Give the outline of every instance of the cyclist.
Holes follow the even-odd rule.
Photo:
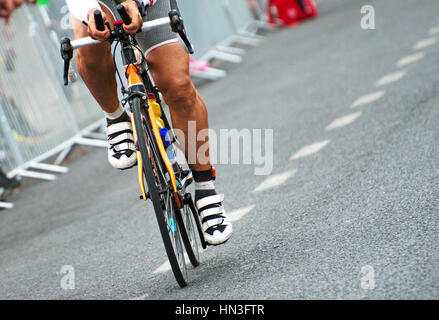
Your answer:
[[[133,21],[128,25],[124,25],[124,31],[134,35],[140,28],[144,19],[151,20],[168,16],[171,6],[170,0],[130,0],[126,1],[108,0],[66,0],[71,14],[71,23],[75,39],[89,36],[103,42],[102,44],[80,48],[76,53],[76,64],[78,71],[91,93],[102,109],[107,120],[108,150],[108,160],[113,167],[124,170],[135,166],[137,161],[131,123],[129,116],[119,102],[117,92],[116,72],[109,42],[104,41],[111,35],[107,27],[105,31],[97,31],[94,16],[95,10],[101,10],[104,22],[114,23],[117,13],[116,6],[121,3]],[[192,83],[189,70],[189,56],[181,47],[176,36],[168,26],[156,30],[138,34],[137,38],[140,47],[145,54],[152,77],[170,110],[173,127],[184,132],[186,157],[197,160],[191,166],[195,183],[195,202],[200,214],[206,240],[209,244],[218,245],[226,242],[232,234],[232,225],[227,218],[222,203],[225,195],[217,194],[213,181],[214,176],[210,162],[203,164],[196,156],[197,150],[208,142],[208,137],[203,141],[196,141],[195,154],[188,155],[188,121],[196,121],[196,137],[199,131],[208,129],[208,116],[205,104]],[[138,6],[146,7],[146,17],[142,18]]]
[[[8,21],[13,11],[19,7],[25,2],[33,4],[38,0],[0,0],[0,18],[5,18],[7,22]]]

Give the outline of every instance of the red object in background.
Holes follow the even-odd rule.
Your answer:
[[[267,7],[268,23],[275,25],[286,26],[292,26],[297,25],[300,21],[316,17],[318,14],[318,10],[314,0],[269,0]]]

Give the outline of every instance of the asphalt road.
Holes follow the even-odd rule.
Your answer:
[[[262,46],[248,49],[243,64],[228,66],[229,77],[198,88],[208,106],[211,127],[219,133],[221,129],[273,129],[273,170],[269,176],[254,175],[255,164],[217,165],[217,190],[225,194],[227,210],[235,216],[234,234],[228,244],[203,251],[199,268],[189,268],[190,282],[188,287],[180,290],[170,271],[162,265],[167,261],[151,205],[139,201],[135,170],[120,172],[108,166],[105,150],[93,150],[69,165],[70,172],[49,183],[38,183],[10,199],[15,202],[15,209],[0,212],[0,298],[7,299],[342,299],[439,299],[439,42],[434,41],[439,38],[439,5],[436,0],[413,0],[363,1],[321,0],[319,19],[291,28],[268,33]],[[362,5],[373,5],[376,16],[376,30],[363,30],[360,26]],[[61,268],[66,265],[74,267],[75,288],[67,291],[61,287]]]

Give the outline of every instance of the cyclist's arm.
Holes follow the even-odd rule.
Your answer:
[[[66,0],[69,9],[71,14],[77,19],[80,21],[88,23],[88,14],[91,9],[96,9],[100,10],[100,8],[99,4],[97,0]],[[158,0],[142,0],[143,4],[147,7],[154,5]]]

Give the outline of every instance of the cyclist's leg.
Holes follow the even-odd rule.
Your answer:
[[[116,70],[111,51],[111,46],[108,42],[97,45],[84,47],[76,50],[75,59],[78,71],[88,88],[104,112],[111,113],[115,111],[119,106],[119,102],[117,92],[117,84],[115,76]],[[75,39],[89,36],[88,27],[71,15],[71,24]],[[103,7],[105,14],[112,19],[112,15],[107,8]]]
[[[179,43],[177,43],[167,44],[154,49],[148,54],[147,59],[151,74],[155,83],[163,95],[164,100],[170,108],[170,111],[173,127],[183,132],[185,140],[185,148],[186,156],[192,169],[196,171],[200,171],[209,170],[211,166],[209,159],[209,152],[206,147],[205,157],[201,160],[196,153],[202,145],[208,145],[208,137],[197,142],[194,148],[189,145],[188,138],[195,138],[201,130],[208,130],[208,116],[205,104],[195,88],[190,77],[188,56],[182,49]],[[195,132],[189,132],[188,122],[193,120]]]
[[[189,71],[189,58],[187,53],[183,51],[179,42],[165,44],[155,48],[148,53],[147,59],[151,74],[156,85],[163,95],[165,101],[169,107],[174,128],[181,130],[184,134],[185,140],[185,150],[194,175],[195,182],[195,201],[200,213],[207,242],[214,245],[222,244],[230,238],[232,231],[232,226],[227,218],[222,204],[224,196],[216,193],[211,172],[208,149],[208,136],[204,135],[204,140],[197,140],[199,131],[208,129],[208,116],[205,104],[192,83]],[[196,132],[189,134],[188,123],[194,120]],[[194,151],[189,146],[189,139],[196,139]],[[203,159],[198,158],[197,153],[203,146]],[[191,158],[196,161],[191,162]]]
[[[85,83],[91,93],[104,112],[107,119],[107,133],[109,142],[108,155],[108,160],[113,167],[120,169],[126,169],[135,165],[137,161],[135,150],[134,139],[130,119],[120,104],[117,93],[116,70],[111,51],[111,47],[109,43],[104,43],[97,45],[84,47],[77,50],[75,57],[76,64],[78,71]],[[88,36],[88,28],[78,20],[71,16],[71,23],[74,35],[76,39]],[[112,24],[114,20],[113,15],[107,7],[103,6],[101,7]]]

